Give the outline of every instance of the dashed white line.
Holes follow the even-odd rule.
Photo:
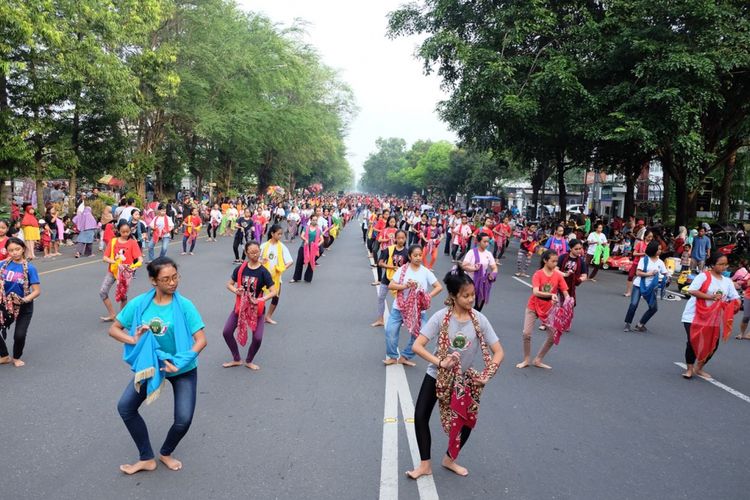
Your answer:
[[[738,398],[750,404],[750,397],[712,378],[699,377],[715,386],[720,388]],[[674,364],[686,370],[687,366],[683,363],[679,362],[674,362]]]
[[[526,286],[531,288],[532,286],[532,285],[523,280],[518,277],[514,276],[512,276],[513,279]]]

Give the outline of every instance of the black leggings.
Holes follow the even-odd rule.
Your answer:
[[[27,332],[33,313],[33,302],[21,305],[18,316],[14,319],[15,323],[13,351],[13,359],[20,359],[22,355],[25,344]],[[0,357],[7,357],[9,354],[5,340],[0,334]],[[8,331],[12,325],[13,320],[5,326]]]
[[[298,281],[302,280],[303,274],[303,268],[304,270],[304,280],[307,282],[311,282],[313,278],[313,270],[310,262],[305,269],[304,258],[304,242],[303,245],[299,247],[298,254],[295,265],[295,272],[294,270],[293,280]]]
[[[209,222],[207,225],[207,233],[209,238],[217,239],[216,238],[216,237],[218,226],[214,226]]]
[[[242,244],[244,238],[243,237],[242,233],[239,231],[235,233],[233,244],[233,250],[235,258],[235,260],[241,260],[240,257],[239,249]]]
[[[685,352],[685,360],[686,364],[691,365],[695,364],[696,360],[696,356],[690,341],[690,335],[691,323],[683,322],[687,337],[687,340]],[[711,353],[706,360],[704,364],[708,362],[712,357],[718,348],[719,341],[717,341],[716,345]]]
[[[437,401],[436,388],[436,379],[428,374],[425,374],[416,403],[415,410],[415,429],[421,460],[430,460],[431,440],[431,435],[429,425],[431,415]],[[461,431],[460,440],[460,447],[463,448],[471,432],[471,428],[464,426]]]

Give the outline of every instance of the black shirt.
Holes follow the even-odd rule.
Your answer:
[[[250,269],[249,264],[245,264],[242,275],[242,281],[241,285],[245,288],[249,288],[253,290],[253,296],[257,298],[263,294],[263,288],[271,288],[274,284],[271,274],[265,267],[261,265],[256,269]],[[235,283],[238,283],[238,273],[241,266],[234,269],[231,278]]]
[[[393,260],[392,264],[398,268],[402,266],[408,262],[408,249],[405,245],[404,249],[398,250],[394,248],[393,253]],[[391,282],[387,277],[387,273],[388,269],[383,269],[381,280],[381,284],[387,285]],[[387,265],[388,263],[389,253],[389,249],[387,248],[381,252],[380,257]]]

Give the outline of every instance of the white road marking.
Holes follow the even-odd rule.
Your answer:
[[[514,276],[512,276],[513,279],[526,286],[531,288],[532,286],[532,285],[523,280],[518,277]]]
[[[380,485],[380,500],[393,500],[398,499],[398,391],[393,382],[397,365],[386,366],[386,380],[384,414]]]
[[[397,379],[398,391],[401,408],[401,412],[404,418],[406,431],[414,469],[420,464],[421,460],[416,439],[416,435],[414,421],[414,414],[415,410],[404,367],[398,364]],[[421,500],[436,500],[439,498],[434,481],[433,475],[420,477],[416,482],[418,487]]]
[[[712,378],[699,377],[715,386],[720,388],[727,392],[744,401],[750,404],[750,397]],[[674,364],[686,370],[687,366],[683,363],[679,362],[674,362]]]
[[[414,424],[414,405],[403,365],[395,364],[386,367],[385,403],[384,414],[380,488],[380,500],[398,500],[398,468],[398,405],[399,401],[414,467],[418,466],[421,460],[418,449]],[[433,475],[420,477],[416,482],[421,500],[439,500]],[[388,321],[389,309],[386,301],[384,315],[384,321]],[[377,270],[372,267],[373,279],[377,281]],[[374,265],[374,260],[369,256],[368,261]]]

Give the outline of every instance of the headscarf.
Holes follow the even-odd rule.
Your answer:
[[[113,217],[111,207],[107,206],[105,206],[102,215],[101,220],[101,224],[104,225],[112,221]]]
[[[79,231],[83,231],[98,228],[98,224],[96,220],[92,214],[92,208],[88,206],[85,206],[82,213],[76,215],[73,219],[73,223],[75,224]]]
[[[679,229],[677,237],[683,239],[683,241],[686,241],[688,236],[686,227],[684,226],[679,226]]]
[[[30,205],[26,207],[24,215],[22,219],[21,225],[24,226],[39,227],[38,219],[30,212],[33,210],[33,206]]]

